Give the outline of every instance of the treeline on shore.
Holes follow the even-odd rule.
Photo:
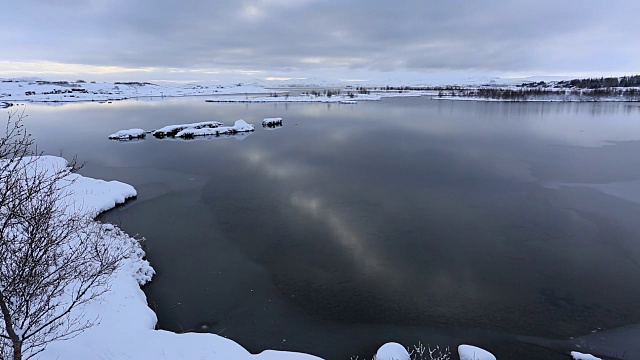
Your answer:
[[[609,98],[623,98],[628,101],[640,101],[640,88],[612,88],[580,89],[576,88],[572,89],[525,88],[515,89],[499,88],[485,87],[487,88],[468,89],[453,91],[439,91],[438,97],[469,97],[489,99],[503,100],[522,101],[534,99],[548,99],[572,101],[596,101]]]
[[[558,87],[588,89],[597,89],[615,87],[640,87],[640,75],[632,75],[634,76],[592,78],[576,79],[565,81],[558,81]]]

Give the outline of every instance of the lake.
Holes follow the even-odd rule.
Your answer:
[[[502,359],[566,359],[567,343],[538,346],[520,336],[558,340],[640,323],[640,105],[636,103],[502,103],[400,98],[355,104],[218,104],[197,97],[149,101],[126,101],[109,104],[85,103],[60,106],[27,104],[25,123],[43,152],[86,161],[82,175],[130,183],[138,189],[139,198],[102,216],[101,220],[115,222],[130,234],[145,238],[144,248],[158,275],[143,288],[163,330],[213,332],[232,339],[254,353],[268,348],[307,352],[329,359],[370,358],[384,341],[450,346],[466,343],[486,348]],[[256,132],[240,138],[216,138],[188,141],[148,139],[134,142],[109,141],[106,136],[119,130],[138,127],[150,130],[167,125],[215,120],[230,124],[239,118],[256,125]],[[264,130],[259,123],[266,117],[284,117],[283,128]]]

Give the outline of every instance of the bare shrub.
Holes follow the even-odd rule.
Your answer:
[[[69,187],[72,183],[68,176],[75,170],[75,162],[54,166],[43,156],[32,151],[33,141],[22,125],[24,114],[9,113],[4,135],[0,139],[0,308],[2,315],[0,326],[0,354],[3,358],[11,356],[14,360],[27,359],[41,352],[51,341],[71,338],[94,324],[96,319],[87,319],[73,310],[108,291],[108,277],[115,272],[125,255],[123,251],[111,248],[108,228],[94,221],[91,216],[73,205],[69,198]]]

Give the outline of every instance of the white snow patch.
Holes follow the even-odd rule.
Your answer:
[[[481,348],[469,345],[463,345],[458,346],[458,352],[461,360],[496,360],[495,356],[489,352]]]
[[[602,360],[602,359],[589,354],[580,353],[580,352],[573,351],[572,350],[571,355],[574,360]]]
[[[390,343],[386,343],[379,348],[373,360],[409,360],[410,358],[408,351],[401,344],[393,342],[388,342]]]

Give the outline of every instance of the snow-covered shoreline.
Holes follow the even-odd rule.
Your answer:
[[[350,95],[339,94],[330,96],[306,94],[294,96],[282,95],[283,94],[257,97],[228,97],[216,99],[207,99],[206,102],[217,103],[279,103],[283,102],[292,103],[330,103],[355,104],[359,101],[379,101],[384,98],[399,97],[418,97],[428,95],[433,95],[433,92],[417,91],[395,92],[388,92],[380,91],[367,94],[354,93]]]
[[[52,342],[37,358],[42,360],[73,359],[201,359],[226,360],[230,359],[291,360],[319,360],[320,358],[307,354],[268,350],[254,356],[234,341],[214,334],[201,334],[193,333],[179,334],[155,329],[157,318],[154,312],[147,306],[146,297],[140,286],[149,281],[154,273],[138,241],[111,224],[102,224],[111,235],[110,241],[121,246],[129,246],[131,256],[124,261],[123,265],[111,278],[109,290],[98,299],[84,305],[76,310],[75,315],[90,321],[98,320],[95,325],[72,339]],[[66,190],[70,195],[66,199],[70,209],[82,208],[92,218],[138,195],[136,191],[131,185],[116,181],[107,181],[71,174],[62,181],[71,181]],[[41,156],[38,161],[41,166],[54,169],[66,166],[67,162],[63,158],[51,156]]]
[[[347,87],[339,91],[312,92],[298,95],[290,95],[290,89],[285,88],[271,89],[256,85],[237,84],[233,85],[171,84],[165,85],[143,82],[103,82],[99,83],[82,81],[50,81],[27,79],[0,79],[0,108],[8,107],[17,102],[51,103],[110,102],[131,99],[158,99],[195,96],[209,97],[204,101],[214,103],[324,103],[355,104],[361,101],[379,101],[384,98],[399,97],[413,97],[428,96],[436,100],[486,101],[507,102],[619,102],[640,101],[639,96],[590,96],[587,90],[581,90],[579,95],[568,89],[548,87],[540,88],[528,88],[520,86],[447,86],[436,88],[407,88],[403,90],[382,87],[370,89],[355,89]],[[526,96],[503,98],[499,96],[477,96],[473,94],[484,90],[514,92],[540,90],[542,94],[533,94]]]
[[[76,81],[52,81],[21,79],[0,79],[0,104],[4,103],[9,104],[17,102],[58,103],[93,102],[106,102],[140,98],[166,98],[192,96],[230,95],[241,94],[259,94],[270,93],[267,89],[258,86],[238,84],[229,86],[213,85],[187,84],[182,85],[176,84],[164,85],[142,82],[88,82],[80,80]]]
[[[565,103],[569,102],[574,103],[583,103],[606,102],[640,102],[640,100],[636,100],[617,98],[608,98],[593,100],[595,99],[566,99],[558,98],[554,99],[544,98],[514,99],[500,99],[476,97],[452,96],[444,96],[440,97],[436,96],[432,96],[431,99],[436,100],[466,101],[486,102],[519,103],[525,103],[529,102],[534,103],[539,103],[543,102],[548,103]]]

